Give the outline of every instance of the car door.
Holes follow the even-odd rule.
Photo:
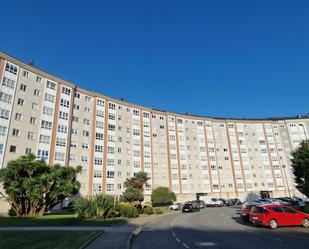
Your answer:
[[[271,212],[272,218],[276,220],[279,226],[285,226],[285,222],[286,222],[284,217],[285,215],[284,211],[283,210],[280,206],[273,206],[272,208],[271,206],[272,214]]]
[[[302,217],[301,217],[300,213],[288,207],[282,207],[282,208],[284,212],[284,222],[287,226],[294,225],[300,225],[302,221]]]

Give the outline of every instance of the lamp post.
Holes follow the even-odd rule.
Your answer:
[[[302,124],[297,124],[302,127],[304,132],[306,141],[306,142],[309,150],[309,142],[306,131],[305,126]]]

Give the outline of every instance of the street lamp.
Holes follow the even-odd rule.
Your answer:
[[[306,131],[305,126],[302,124],[297,124],[302,127],[304,132],[306,141],[306,142],[309,150],[309,142]]]

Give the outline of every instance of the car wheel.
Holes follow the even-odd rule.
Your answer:
[[[276,229],[278,225],[276,221],[277,220],[271,219],[269,222],[269,227],[272,229]]]
[[[302,226],[306,228],[308,228],[309,226],[309,220],[306,218],[305,217],[302,221]]]
[[[172,212],[174,210],[171,206],[170,209]]]

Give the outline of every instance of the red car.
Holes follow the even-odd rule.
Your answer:
[[[290,207],[283,205],[278,205],[272,204],[274,205],[259,205],[252,208],[250,214],[250,220],[253,224],[265,226],[269,227],[273,230],[279,226],[298,226],[302,225],[304,227],[309,227],[309,214],[304,213],[296,210]]]
[[[255,206],[259,204],[260,203],[252,202],[247,202],[243,204],[241,211],[241,215],[242,219],[246,222],[249,222],[251,209]]]

